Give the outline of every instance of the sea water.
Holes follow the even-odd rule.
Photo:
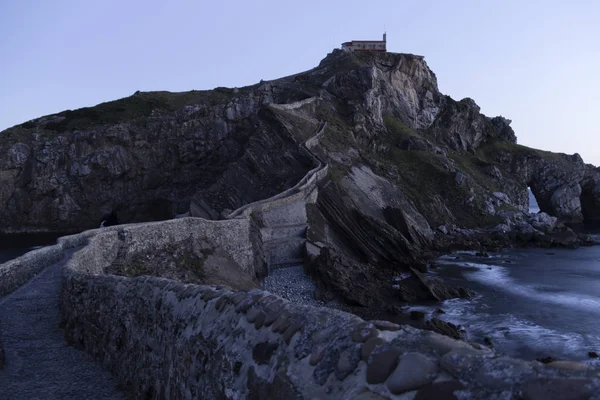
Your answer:
[[[561,359],[586,360],[590,351],[600,352],[600,245],[575,249],[512,249],[493,254],[488,258],[475,257],[475,252],[463,252],[442,256],[436,263],[438,268],[432,271],[449,283],[475,290],[476,295],[472,300],[454,299],[443,302],[441,307],[445,312],[440,318],[464,327],[469,340],[483,342],[487,337],[499,352],[513,356],[529,359],[550,356]],[[540,212],[539,206],[533,194],[529,189],[530,212]],[[427,306],[421,309],[433,309],[438,307]]]
[[[16,235],[4,235],[0,236],[0,264],[1,264],[15,258],[19,257],[27,252],[46,245],[50,245],[56,243],[56,239],[62,235],[54,234],[25,234],[23,235],[20,234]]]
[[[441,307],[445,312],[440,318],[465,327],[469,339],[483,343],[485,337],[489,338],[498,352],[527,359],[549,356],[561,359],[586,360],[590,351],[600,352],[600,246],[575,249],[513,249],[493,254],[488,258],[481,258],[467,252],[443,256],[437,262],[438,267],[435,272],[447,282],[474,290],[478,294],[471,300],[454,299],[443,302]]]

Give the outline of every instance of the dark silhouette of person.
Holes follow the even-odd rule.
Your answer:
[[[111,214],[104,218],[100,226],[103,227],[118,225],[120,224],[120,223],[116,214],[113,210]]]

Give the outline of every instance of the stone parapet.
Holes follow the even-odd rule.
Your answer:
[[[88,352],[114,374],[137,398],[326,399],[442,398],[453,393],[459,397],[480,399],[497,398],[516,398],[539,399],[549,392],[557,399],[575,393],[586,399],[600,388],[599,371],[578,363],[562,362],[545,365],[500,356],[484,346],[458,341],[435,333],[382,321],[365,321],[353,315],[332,309],[297,305],[261,290],[233,291],[225,287],[191,285],[156,277],[129,278],[103,274],[102,269],[110,260],[114,232],[106,231],[89,238],[89,243],[77,252],[67,264],[63,277],[62,304],[63,322],[68,341]]]

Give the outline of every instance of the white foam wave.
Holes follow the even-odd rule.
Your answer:
[[[494,265],[494,264],[477,263],[453,260],[439,260],[439,258],[437,264],[442,265],[448,265],[464,267],[487,268]]]
[[[485,265],[473,263],[464,263],[471,267],[475,267],[479,269],[475,271],[469,271],[464,274],[467,279],[476,281],[483,284],[497,288],[509,293],[547,303],[580,309],[595,313],[600,315],[600,298],[586,295],[566,292],[561,293],[536,290],[535,287],[521,284],[510,277],[508,267],[493,266],[489,269],[489,265]]]
[[[512,314],[498,314],[485,312],[490,308],[481,302],[482,297],[470,300],[454,299],[444,301],[442,307],[445,312],[442,317],[445,321],[465,327],[471,340],[481,341],[483,337],[490,337],[496,348],[502,352],[520,356],[524,345],[531,354],[552,354],[553,356],[570,359],[575,355],[585,356],[588,348],[597,348],[600,344],[600,335],[588,335],[575,332],[565,332],[547,328],[539,325],[527,319],[521,318]],[[416,307],[410,309],[416,309],[433,311],[431,307]]]

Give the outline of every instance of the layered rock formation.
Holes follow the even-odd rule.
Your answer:
[[[412,282],[421,282],[410,269],[425,272],[423,256],[433,249],[447,249],[456,244],[469,247],[505,245],[513,241],[573,245],[582,241],[565,224],[597,223],[600,219],[600,172],[576,155],[554,154],[518,145],[508,119],[485,117],[471,98],[456,101],[438,91],[436,78],[422,57],[408,54],[380,53],[349,53],[335,50],[311,71],[245,88],[182,93],[137,93],[130,97],[94,107],[39,118],[0,133],[0,187],[0,225],[3,232],[51,231],[73,231],[95,226],[108,215],[116,215],[120,223],[169,218],[188,212],[206,219],[236,218],[230,210],[290,189],[317,167],[323,172],[309,202],[301,203],[300,219],[264,226],[261,215],[249,215],[261,230],[262,240],[272,240],[270,255],[285,262],[286,256],[278,253],[277,235],[289,234],[286,244],[294,247],[294,260],[303,241],[317,245],[308,268],[326,296],[335,294],[357,304],[368,305],[376,287],[392,288],[390,296],[404,298],[411,294],[391,285],[400,272],[413,273]],[[531,187],[542,210],[557,220],[527,215],[527,186]],[[368,285],[356,284],[368,276]]]
[[[0,133],[0,154],[5,154],[0,163],[0,203],[5,205],[0,212],[4,233],[42,231],[67,232],[96,227],[113,212],[121,223],[166,219],[188,211],[192,197],[203,205],[207,216],[217,218],[222,209],[234,209],[249,202],[271,196],[296,183],[311,167],[311,160],[300,154],[292,139],[267,115],[261,114],[261,105],[286,95],[256,87],[235,93],[231,90],[175,94],[167,93],[138,93],[131,97],[91,108],[65,112],[31,121]]]
[[[560,362],[547,366],[501,357],[484,347],[379,320],[369,321],[339,311],[295,305],[252,287],[274,266],[297,261],[304,249],[306,271],[316,280],[321,298],[338,297],[355,306],[381,308],[406,301],[471,296],[467,290],[449,287],[427,276],[426,255],[431,251],[461,247],[490,247],[513,244],[578,245],[583,241],[569,226],[600,221],[600,171],[574,155],[556,154],[519,146],[508,119],[485,117],[472,99],[454,100],[438,92],[436,77],[421,56],[387,53],[347,53],[335,50],[311,71],[245,88],[183,93],[137,93],[125,99],[33,120],[0,133],[0,213],[0,233],[83,230],[109,218],[123,223],[170,218],[188,213],[194,217],[157,223],[107,228],[61,239],[58,244],[32,253],[0,267],[0,294],[7,293],[47,266],[83,247],[68,262],[63,275],[62,314],[67,339],[113,370],[123,383],[145,397],[336,398],[418,397],[435,398],[458,396],[478,398],[512,397],[537,398],[566,394],[587,398],[600,387],[597,371],[577,363]],[[459,328],[432,317],[422,327],[460,337]],[[543,214],[527,214],[527,186],[532,187]],[[204,284],[224,284],[238,290]]]

